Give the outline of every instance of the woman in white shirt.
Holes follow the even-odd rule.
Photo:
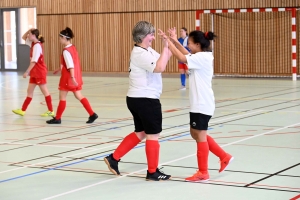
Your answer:
[[[230,154],[226,153],[208,134],[207,136],[208,122],[214,113],[215,107],[215,103],[214,94],[212,88],[213,66],[213,56],[210,50],[210,41],[214,39],[215,35],[211,32],[192,31],[189,35],[188,42],[188,47],[191,53],[190,53],[178,42],[176,34],[176,28],[169,29],[170,37],[169,39],[161,30],[160,34],[164,36],[164,38],[168,40],[169,44],[169,48],[173,54],[180,62],[187,63],[190,74],[189,78],[190,94],[190,132],[192,137],[197,143],[197,151],[198,171],[192,176],[185,179],[186,181],[199,182],[204,182],[209,180],[208,165],[208,155],[210,151],[220,158],[220,162],[221,164],[219,172],[223,172],[233,158]]]
[[[171,53],[168,48],[168,42],[163,39],[163,49],[161,54],[157,53],[151,46],[152,42],[155,38],[154,34],[155,30],[154,26],[150,23],[145,21],[139,21],[132,30],[132,34],[135,44],[132,50],[130,59],[129,78],[129,88],[126,100],[128,109],[129,109],[133,116],[135,128],[134,132],[126,136],[124,139],[114,152],[114,153],[104,158],[105,161],[110,171],[116,175],[120,175],[118,164],[119,160],[146,137],[145,148],[148,166],[146,180],[158,181],[163,180],[169,180],[171,176],[165,174],[158,169],[159,155],[159,150],[160,146],[158,141],[159,135],[162,130],[162,116],[161,105],[159,100],[162,90],[162,79],[161,74],[165,69],[168,61],[172,54]]]

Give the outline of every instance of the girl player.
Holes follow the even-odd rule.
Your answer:
[[[61,58],[61,69],[55,71],[54,74],[61,70],[61,76],[59,84],[60,96],[60,101],[57,110],[56,116],[52,119],[47,121],[48,124],[61,124],[61,117],[66,107],[66,99],[68,92],[73,92],[74,96],[80,101],[86,110],[90,115],[86,123],[92,123],[99,117],[92,109],[88,101],[81,93],[83,83],[82,79],[80,63],[78,53],[74,45],[72,45],[70,40],[75,37],[71,29],[68,27],[60,32],[60,42],[64,47],[63,52]]]
[[[31,59],[29,67],[23,75],[23,78],[26,78],[30,72],[30,77],[27,92],[27,96],[23,104],[21,109],[11,110],[16,114],[23,116],[25,115],[25,112],[32,99],[34,90],[37,85],[38,85],[41,91],[45,97],[45,99],[48,109],[49,110],[44,113],[40,115],[44,117],[50,116],[54,116],[52,104],[52,100],[50,95],[46,84],[47,82],[46,78],[47,74],[47,67],[44,61],[43,44],[45,40],[40,33],[38,29],[30,29],[23,35],[22,39],[26,41],[26,42],[30,47],[30,59]]]
[[[179,73],[180,71],[181,85],[181,89],[179,90],[186,90],[186,76],[188,69],[187,65],[186,64],[179,61],[178,63]],[[187,28],[183,27],[180,30],[180,36],[181,36],[178,40],[182,46],[184,46],[189,52],[188,46],[187,48],[188,44]]]
[[[192,31],[189,35],[188,44],[191,54],[176,40],[176,30],[174,27],[173,29],[169,29],[170,39],[160,31],[164,38],[168,39],[169,44],[169,48],[173,54],[179,61],[187,64],[191,74],[189,78],[190,90],[190,132],[192,137],[197,143],[197,157],[199,170],[192,176],[185,179],[186,181],[201,182],[209,181],[208,164],[208,155],[210,151],[220,158],[220,172],[224,171],[233,158],[230,154],[226,153],[208,134],[207,136],[208,123],[214,112],[215,108],[215,101],[211,83],[213,74],[213,56],[211,51],[209,51],[210,41],[216,36],[211,32]]]
[[[130,59],[129,78],[129,88],[126,99],[127,107],[133,116],[135,131],[126,136],[124,139],[114,152],[114,153],[104,158],[105,163],[107,164],[110,171],[116,175],[120,175],[118,167],[118,163],[120,159],[144,139],[146,138],[145,149],[148,167],[146,179],[152,181],[169,180],[171,176],[165,174],[158,169],[159,157],[159,152],[160,146],[158,140],[160,133],[162,130],[162,114],[160,100],[159,100],[162,90],[162,79],[161,74],[165,69],[168,61],[172,54],[171,53],[168,48],[168,42],[164,39],[163,44],[164,46],[161,55],[151,48],[151,43],[155,38],[154,34],[155,30],[154,26],[150,23],[146,21],[139,21],[132,30],[132,34],[135,44],[132,50]]]

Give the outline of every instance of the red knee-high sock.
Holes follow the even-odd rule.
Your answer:
[[[135,133],[135,132],[130,133],[132,134],[127,135],[121,143],[114,152],[113,154],[113,158],[116,160],[118,160],[122,157],[138,144],[141,140],[139,139]]]
[[[225,151],[217,144],[213,138],[208,135],[207,136],[207,141],[209,146],[209,150],[218,157],[221,159],[219,160],[223,160],[226,156],[227,155]]]
[[[32,99],[31,97],[26,97],[26,98],[22,106],[22,111],[26,111],[28,106],[30,103]]]
[[[209,147],[207,142],[197,142],[197,158],[199,171],[202,173],[207,173],[208,169],[208,161]]]
[[[94,114],[94,112],[91,107],[89,101],[85,98],[81,99],[80,101],[86,110],[89,114],[90,116]]]
[[[52,101],[51,95],[49,95],[45,97],[45,100],[47,104],[48,110],[49,111],[53,112]]]
[[[146,144],[145,149],[147,158],[148,168],[149,173],[153,173],[156,172],[157,166],[158,168],[159,154],[160,146],[158,141],[156,140],[146,140]]]
[[[64,100],[60,100],[57,110],[56,117],[54,118],[58,119],[61,119],[61,117],[66,107],[66,101]]]

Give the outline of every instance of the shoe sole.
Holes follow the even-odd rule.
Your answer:
[[[204,183],[209,181],[211,179],[207,179],[205,180],[200,180],[196,181],[184,180],[187,182],[200,182]]]
[[[113,169],[111,168],[109,163],[107,159],[105,157],[104,160],[106,164],[108,167],[108,168],[114,175],[119,176],[121,175],[117,174],[117,172]]]
[[[54,117],[56,115],[39,115],[42,117]]]
[[[218,173],[221,173],[226,170],[229,165],[234,159],[233,155],[230,160],[229,161],[229,162],[225,168],[221,171]]]
[[[12,110],[13,113],[19,115],[20,116],[24,116],[24,114],[20,114],[13,111]]]
[[[95,119],[98,119],[98,115],[92,122],[88,122],[88,121],[85,123],[90,124],[92,123],[97,120]]]
[[[158,180],[148,179],[146,177],[146,181],[167,181],[172,179],[172,177],[168,178],[170,179],[162,180],[163,179]]]

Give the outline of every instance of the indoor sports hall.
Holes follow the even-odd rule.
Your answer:
[[[221,0],[202,1],[184,0],[109,0],[1,0],[0,5],[0,195],[0,200],[27,200],[50,199],[71,200],[126,199],[151,200],[220,199],[243,200],[300,200],[300,49],[300,0],[249,1]],[[191,82],[193,75],[189,70],[184,74],[186,83],[183,88],[178,62],[175,54],[169,59],[162,75],[162,92],[160,96],[162,119],[161,132],[158,140],[160,146],[158,168],[162,173],[172,175],[167,181],[148,181],[149,164],[146,139],[140,142],[118,161],[121,175],[116,176],[104,159],[114,152],[130,133],[137,132],[132,113],[128,108],[128,89],[131,84],[131,53],[135,44],[132,31],[138,21],[149,21],[155,28],[151,47],[162,55],[167,41],[157,29],[163,30],[169,38],[168,29],[175,27],[178,39],[184,26],[187,30],[187,35],[194,30],[202,31],[205,36],[209,30],[217,36],[210,44],[210,52],[213,56],[213,75],[211,83],[215,101],[214,113],[208,124],[207,133],[227,152],[234,157],[223,172],[219,173],[220,159],[210,151],[208,158],[209,181],[186,181],[186,178],[198,172],[198,155],[196,141],[191,137],[190,124],[190,99],[193,94]],[[52,97],[53,117],[57,117],[62,102],[61,81],[63,72],[61,68],[67,46],[63,46],[62,40],[70,42],[77,48],[82,74],[82,95],[87,98],[91,108],[75,98],[71,90],[65,100],[66,105],[61,118],[61,123],[48,123],[52,116],[41,116],[49,107],[49,103],[38,82],[26,111],[22,110],[16,114],[15,109],[22,109],[27,100],[35,66],[28,71],[34,52],[34,45],[29,47],[23,39],[24,33],[35,28],[39,30],[35,40],[45,39],[41,50],[47,70],[47,89]],[[66,60],[65,67],[72,77],[77,76]],[[74,33],[74,38],[68,34],[66,27],[70,27]],[[88,112],[92,109],[97,118],[92,119]],[[27,37],[36,34],[29,31]]]

